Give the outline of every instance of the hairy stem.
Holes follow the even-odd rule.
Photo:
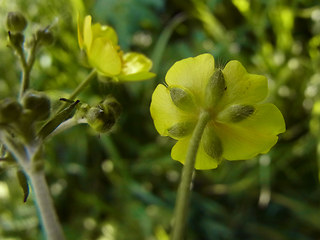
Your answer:
[[[14,141],[14,140],[6,130],[4,130],[0,129],[0,140],[4,145],[7,150],[13,155],[19,164],[23,167],[24,167],[28,159],[27,158],[27,153],[23,145]]]
[[[33,171],[27,174],[32,187],[34,194],[36,203],[41,219],[46,236],[48,240],[63,240],[65,239],[62,228],[57,217],[53,203],[43,171]]]
[[[183,169],[177,196],[174,214],[174,225],[173,230],[171,236],[171,240],[183,240],[184,231],[188,212],[189,203],[191,188],[192,175],[194,170],[195,162],[202,135],[206,125],[210,119],[210,114],[205,111],[201,113],[198,121],[190,141],[185,162]]]
[[[82,124],[86,124],[87,122],[87,120],[85,119],[79,119],[71,118],[61,123],[53,132],[49,134],[47,138],[50,137],[56,136],[57,135],[77,125]]]
[[[27,176],[33,190],[36,204],[38,208],[41,221],[40,221],[43,225],[47,240],[65,240],[63,233],[62,228],[57,217],[51,196],[48,187],[43,170],[36,171],[36,164],[39,164],[36,159],[32,159],[36,155],[37,149],[31,146],[25,146],[15,139],[13,139],[9,133],[5,130],[0,130],[0,140],[4,145],[9,152],[13,155],[23,171]]]

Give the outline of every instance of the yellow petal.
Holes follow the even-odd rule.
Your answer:
[[[97,69],[100,74],[107,76],[112,76],[117,75],[120,73],[121,69],[121,60],[119,55],[112,42],[105,38],[96,38],[92,43],[92,45],[89,52],[88,51],[88,56],[89,64],[93,67]]]
[[[135,74],[141,72],[145,72],[150,70],[152,66],[152,61],[148,58],[142,54],[133,52],[130,52],[123,55],[123,59],[124,65],[123,64],[122,74],[125,75]]]
[[[249,74],[239,61],[235,60],[228,62],[223,71],[224,76],[227,89],[226,90],[224,95],[219,104],[221,106],[238,103],[241,104],[253,104],[261,101],[266,98],[268,92],[267,81],[266,77],[261,75]]]
[[[153,94],[150,109],[151,115],[154,121],[155,127],[161,136],[168,136],[168,130],[174,125],[178,123],[185,122],[195,121],[196,117],[197,117],[196,112],[194,115],[184,112],[178,108],[174,105],[171,99],[169,90],[163,85],[159,84],[156,88]]]
[[[92,34],[93,38],[99,38],[101,37],[109,39],[112,43],[112,44],[117,45],[118,43],[118,37],[115,31],[112,27],[105,25],[101,25],[100,23],[96,23],[92,25]]]
[[[264,103],[266,104],[261,104],[255,105],[255,113],[250,117],[236,124],[240,126],[240,127],[249,129],[253,131],[257,131],[262,132],[265,134],[272,134],[276,135],[280,133],[282,133],[286,131],[285,122],[283,117],[279,109],[273,104],[269,103]]]
[[[173,85],[178,86],[182,86],[187,89],[191,91],[196,98],[196,102],[200,103],[202,106],[204,102],[205,89],[209,79],[213,75],[214,71],[214,59],[212,55],[208,54],[203,54],[193,58],[188,58],[177,62],[171,67],[167,73],[166,77],[166,81],[169,86]]]
[[[120,81],[137,81],[146,80],[152,78],[156,76],[156,74],[151,72],[140,72],[138,73],[126,75],[119,75],[118,77]]]
[[[84,42],[83,37],[83,21],[82,23],[80,15],[78,12],[77,19],[77,25],[78,41],[80,49],[83,49],[83,44],[84,46],[83,40]]]
[[[195,169],[202,170],[212,169],[217,168],[219,162],[208,155],[206,153],[204,150],[202,142],[201,142],[197,153],[195,165]],[[172,149],[171,154],[172,159],[176,160],[184,164],[186,159],[187,152],[189,147],[191,136],[181,139],[176,143]]]
[[[271,147],[275,145],[278,139],[277,135],[285,131],[285,123],[282,114],[276,106],[268,103],[269,104],[263,104],[255,105],[255,110],[254,114],[240,122],[236,123],[229,123],[215,122],[214,126],[217,134],[221,138],[223,149],[223,157],[228,160],[240,160],[249,159],[260,153],[265,153],[269,151]]]
[[[148,71],[151,69],[152,65],[152,61],[144,55],[139,53],[131,52],[130,52],[123,55],[123,67],[121,73],[117,78],[121,81],[137,81],[149,79],[155,76],[155,74]]]
[[[85,17],[83,28],[83,45],[86,51],[87,49],[87,52],[90,48],[92,43],[92,34],[91,23],[92,19],[90,15],[89,15]]]

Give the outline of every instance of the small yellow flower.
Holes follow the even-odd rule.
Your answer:
[[[157,131],[163,136],[169,136],[178,140],[171,152],[172,158],[184,163],[191,136],[201,111],[206,111],[210,113],[210,120],[205,127],[197,154],[195,166],[196,169],[211,169],[216,168],[222,159],[231,160],[239,160],[250,159],[260,153],[267,153],[276,143],[278,139],[277,135],[285,131],[285,124],[282,114],[275,105],[268,103],[260,103],[266,98],[268,90],[267,80],[264,76],[249,74],[239,61],[230,61],[223,70],[214,68],[214,58],[209,54],[203,54],[193,58],[189,58],[176,62],[169,70],[166,76],[166,85],[159,84],[153,94],[150,110]]]
[[[80,48],[85,51],[89,65],[97,70],[100,75],[113,78],[116,81],[133,81],[149,79],[156,75],[153,73],[149,72],[152,66],[152,61],[142,54],[133,52],[123,53],[118,45],[118,38],[116,32],[112,27],[98,23],[92,24],[92,19],[90,15],[85,17],[83,23],[78,15],[78,40]]]

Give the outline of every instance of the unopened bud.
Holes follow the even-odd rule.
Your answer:
[[[24,35],[21,33],[13,33],[9,32],[8,34],[8,38],[11,45],[12,46],[15,48],[22,49],[23,47],[24,39]]]
[[[222,143],[219,137],[217,136],[212,127],[207,126],[204,131],[202,138],[202,144],[205,152],[214,159],[221,160],[222,155],[223,151]]]
[[[113,112],[116,119],[117,118],[120,116],[122,109],[121,105],[114,97],[110,96],[109,96],[100,104],[103,109],[106,110],[106,109]]]
[[[207,106],[205,107],[214,107],[217,103],[222,97],[223,96],[226,89],[226,85],[223,73],[221,69],[217,69],[212,76],[208,82],[206,88],[206,96],[205,101]]]
[[[24,95],[22,100],[24,108],[27,109],[31,110],[31,114],[35,121],[39,121],[44,120],[48,118],[50,114],[50,107],[51,109],[50,99],[43,93],[35,91],[29,91],[24,94]]]
[[[36,37],[39,42],[44,45],[49,45],[53,43],[54,39],[54,37],[51,31],[47,28],[39,30],[38,30],[36,34]]]
[[[183,89],[179,87],[171,87],[169,88],[170,92],[170,95],[173,102],[176,106],[182,110],[187,111],[191,111],[195,109],[196,107],[193,97],[191,91],[190,93],[187,89]]]
[[[14,122],[18,120],[20,115],[21,115],[22,110],[22,106],[19,104],[17,100],[11,98],[7,98],[0,101],[0,123],[7,123]]]
[[[168,131],[168,135],[173,138],[176,139],[182,138],[192,133],[193,130],[195,126],[195,122],[182,122],[174,125],[167,130]]]
[[[9,12],[7,16],[6,23],[8,31],[12,32],[13,33],[19,33],[23,31],[26,27],[27,25],[27,21],[25,17],[19,12]]]
[[[110,130],[114,125],[116,121],[116,119],[113,112],[111,111],[105,110],[99,107],[99,106],[97,107],[93,107],[89,109],[86,115],[86,118],[89,125],[96,131],[100,133],[104,133]]]

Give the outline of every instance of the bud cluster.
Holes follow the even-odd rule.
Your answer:
[[[23,14],[19,12],[9,12],[7,16],[6,23],[7,28],[8,32],[9,43],[13,48],[19,52],[22,52],[23,48],[23,44],[25,39],[23,32],[26,29],[27,25],[27,21]],[[38,46],[45,45],[49,45],[53,43],[54,39],[54,38],[49,26],[43,29],[40,29],[34,34],[32,39],[27,45],[35,48]]]
[[[29,91],[24,94],[22,101],[24,109],[30,113],[30,118],[32,118],[34,122],[35,121],[40,121],[45,120],[49,117],[50,113],[50,110],[51,106],[50,99],[43,93],[35,91]]]
[[[51,106],[49,98],[43,93],[34,91],[27,91],[24,95],[20,104],[16,99],[10,98],[6,98],[0,101],[0,125],[5,128],[9,129],[15,133],[15,135],[20,135],[25,142],[27,142],[34,138],[35,133],[34,130],[34,126],[36,122],[45,120],[49,117],[50,113]]]
[[[12,98],[7,98],[0,101],[0,124],[7,124],[11,122],[14,122],[18,120],[22,112],[22,107],[18,102],[18,101]]]

